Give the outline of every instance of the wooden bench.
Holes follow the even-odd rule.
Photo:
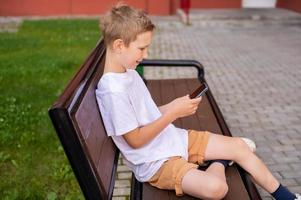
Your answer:
[[[105,58],[105,49],[103,41],[100,41],[68,85],[62,94],[50,109],[49,114],[70,163],[86,199],[110,199],[112,198],[119,153],[111,138],[107,136],[95,97],[95,91],[97,84],[103,73],[104,62]],[[198,69],[198,74],[196,79],[150,80],[145,80],[150,91],[157,105],[161,105],[170,101],[177,97],[190,93],[199,85],[199,81],[206,81],[204,78],[204,71],[201,64],[197,61],[185,60],[147,60],[142,63],[143,66],[169,66],[194,67]],[[196,115],[175,121],[176,126],[188,129],[203,130],[207,130],[216,133],[232,136],[216,103],[209,89],[202,101]],[[226,176],[229,187],[229,191],[225,199],[238,200],[261,199],[259,193],[247,174],[236,165],[226,169]],[[176,197],[174,191],[160,190],[153,187],[146,183],[140,183],[133,176],[132,180],[131,199],[135,200],[142,199],[158,200],[173,199],[196,199],[187,195],[180,197]]]

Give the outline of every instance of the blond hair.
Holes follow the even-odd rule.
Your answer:
[[[118,4],[109,11],[104,16],[101,20],[101,26],[103,38],[105,43],[107,47],[111,46],[114,40],[118,39],[122,39],[125,45],[128,46],[132,41],[136,40],[137,35],[145,32],[154,30],[155,26],[148,17],[142,10],[135,9],[131,7],[124,4]]]

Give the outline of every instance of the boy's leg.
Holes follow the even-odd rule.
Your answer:
[[[183,191],[188,194],[201,198],[212,199],[219,199],[223,197],[227,192],[228,188],[226,181],[225,172],[225,167],[222,163],[218,162],[214,162],[204,171],[196,170],[194,169],[189,171],[183,175],[183,178],[181,183]],[[203,163],[206,147],[211,133],[207,132],[203,132],[191,130],[189,130],[188,147],[189,158],[188,159],[190,163],[195,163],[199,164]]]
[[[214,134],[210,134],[209,140],[207,146],[205,153],[205,160],[210,160],[221,159],[232,160],[236,162],[249,173],[250,173],[254,180],[258,184],[271,194],[279,187],[279,183],[276,179],[261,160],[254,154],[242,139],[234,137],[230,137]]]
[[[180,196],[185,193],[199,198],[206,199],[221,199],[227,192],[228,188],[225,180],[222,179],[222,178],[208,172],[197,170],[198,165],[191,163],[187,162],[184,158],[178,156],[176,157],[171,157],[168,161],[164,162],[160,169],[156,173],[149,181],[151,185],[161,189],[175,189],[176,195]],[[220,164],[215,164],[216,170],[220,170],[224,174],[224,167]],[[208,168],[213,169],[213,165]]]
[[[206,171],[196,170],[198,169],[191,169],[184,175],[181,184],[183,192],[192,196],[202,199],[221,199],[226,195],[228,191],[228,187],[225,180],[224,180],[215,174],[210,173]],[[221,164],[217,164],[216,167],[221,167],[221,170],[223,167],[223,174],[224,172],[224,168]]]
[[[206,172],[216,176],[221,179],[221,180],[226,181],[225,171],[225,167],[222,163],[218,162],[214,162],[205,170]]]

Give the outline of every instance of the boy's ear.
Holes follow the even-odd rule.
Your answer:
[[[117,39],[113,41],[113,45],[112,46],[114,51],[117,51],[115,52],[120,53],[124,47],[124,43],[122,39]]]

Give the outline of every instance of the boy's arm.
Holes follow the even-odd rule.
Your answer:
[[[137,128],[123,135],[124,138],[131,147],[135,149],[143,146],[154,138],[165,128],[176,119],[171,115],[173,114],[166,113],[159,118],[153,122],[145,126]]]
[[[137,128],[123,135],[124,138],[127,142],[132,148],[139,148],[150,142],[154,138],[165,128],[171,123],[178,118],[187,116],[191,115],[195,113],[200,102],[202,98],[190,99],[187,94],[186,96],[178,98],[163,107],[164,112],[159,108],[162,114],[162,116],[153,122],[149,124],[142,127]]]
[[[163,114],[167,111],[165,110],[168,110],[169,104],[164,104],[166,105],[162,105],[158,107],[158,108],[161,113],[162,114]]]

